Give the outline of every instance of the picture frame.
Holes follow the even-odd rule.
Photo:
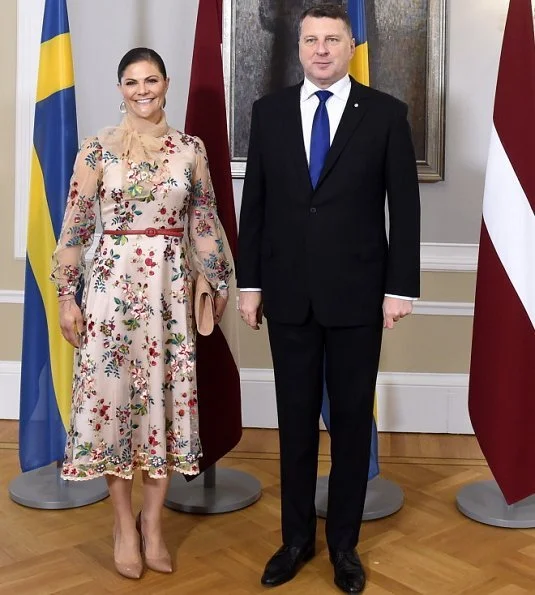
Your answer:
[[[371,85],[395,96],[407,103],[417,159],[419,182],[438,182],[444,179],[445,138],[446,8],[447,0],[366,0],[368,42]],[[303,10],[321,2],[315,0],[223,0],[223,59],[232,173],[233,178],[245,177],[247,151],[252,103],[258,98],[279,88],[298,83],[302,78],[302,70],[298,61],[298,20]],[[336,0],[345,7],[348,0]]]

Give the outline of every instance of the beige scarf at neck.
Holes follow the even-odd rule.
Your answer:
[[[139,163],[145,161],[153,161],[158,160],[157,155],[164,148],[165,136],[169,130],[163,109],[159,121],[154,123],[129,113],[124,118],[119,126],[104,129],[98,134],[101,145],[119,157],[128,161]]]

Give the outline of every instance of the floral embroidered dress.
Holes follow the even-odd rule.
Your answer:
[[[85,282],[81,307],[85,325],[75,357],[71,420],[62,472],[65,478],[79,480],[110,474],[131,479],[135,468],[147,469],[151,477],[165,477],[171,469],[186,474],[198,474],[198,460],[202,453],[199,438],[196,381],[196,334],[192,312],[195,269],[200,269],[215,289],[225,289],[232,271],[223,246],[205,150],[201,140],[169,128],[164,120],[139,134],[128,116],[120,127],[85,141],[76,160],[62,231],[54,257],[52,280],[56,283],[59,297],[77,292],[83,277]],[[184,228],[184,237],[148,234],[120,235],[101,234],[92,263],[85,265],[85,255],[93,240],[98,214],[104,230],[132,230]]]

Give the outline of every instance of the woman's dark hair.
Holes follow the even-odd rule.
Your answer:
[[[130,50],[123,56],[118,66],[117,74],[119,83],[120,83],[126,68],[132,64],[143,61],[153,62],[157,67],[164,79],[167,79],[166,67],[160,55],[152,49],[143,47],[138,47]]]

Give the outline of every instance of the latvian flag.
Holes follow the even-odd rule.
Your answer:
[[[497,81],[493,123],[486,178],[477,280],[469,393],[469,411],[474,430],[493,474],[507,502],[511,504],[535,493],[535,190],[535,43],[531,0],[510,0]]]
[[[226,115],[224,83],[221,49],[222,37],[222,0],[199,0],[192,66],[185,127],[186,133],[201,137],[206,147],[211,175],[217,202],[218,214],[227,236],[226,248],[235,256],[237,243],[237,226],[234,206]],[[234,281],[230,293],[229,301],[223,320],[209,337],[197,336],[197,377],[199,401],[200,435],[203,452],[200,470],[205,470],[234,447],[240,439],[242,431],[239,368],[237,343],[236,290]]]

